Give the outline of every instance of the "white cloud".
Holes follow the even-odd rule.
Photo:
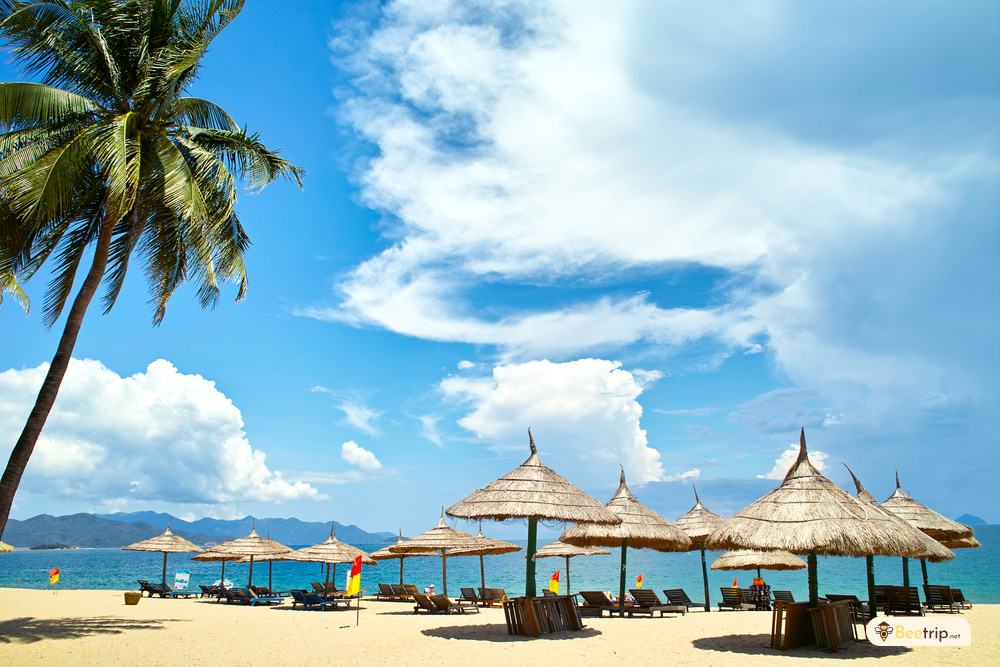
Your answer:
[[[466,370],[471,369],[475,367],[475,363],[467,360],[462,360],[458,362],[457,367],[462,370]]]
[[[765,479],[783,480],[790,469],[797,459],[799,452],[799,444],[790,444],[788,449],[783,452],[779,458],[775,460],[775,465],[769,472],[763,475],[757,475],[758,478]],[[816,450],[810,450],[808,453],[809,461],[818,471],[823,472],[828,468],[824,461],[829,457],[826,453]]]
[[[438,447],[443,447],[443,440],[438,425],[441,417],[433,415],[421,415],[418,418],[421,423],[421,435],[432,442]]]
[[[671,475],[664,478],[662,481],[673,482],[679,481],[684,482],[697,479],[700,477],[700,469],[696,468],[676,475]]]
[[[597,359],[583,359],[564,363],[541,361],[496,366],[491,377],[471,378],[450,377],[441,382],[440,387],[446,398],[469,407],[469,412],[458,423],[495,450],[526,452],[527,427],[531,427],[543,459],[565,477],[604,484],[612,483],[617,477],[608,475],[609,468],[622,464],[630,480],[637,484],[660,480],[665,477],[659,451],[648,446],[646,432],[640,426],[642,408],[637,399],[644,389],[632,373],[621,368],[621,363]]]
[[[355,400],[344,400],[339,407],[345,414],[345,421],[352,426],[369,435],[375,435],[377,431],[375,423],[381,413],[371,409],[360,402]]]
[[[347,441],[342,444],[341,451],[341,458],[345,461],[360,468],[366,472],[373,472],[382,468],[382,465],[371,451],[367,450],[360,446],[354,441]]]
[[[211,382],[198,375],[184,375],[165,359],[152,362],[145,371],[123,378],[96,361],[72,359],[58,397],[21,482],[25,489],[80,499],[95,499],[120,508],[125,502],[230,503],[241,501],[283,501],[325,498],[313,487],[300,481],[289,482],[280,471],[269,470],[263,450],[253,449],[244,432],[241,412]],[[0,372],[0,442],[15,442],[48,367],[45,363],[37,368]]]
[[[996,247],[995,202],[986,195],[1000,170],[987,109],[993,98],[964,95],[964,81],[920,88],[906,62],[924,62],[927,27],[910,23],[892,36],[892,59],[884,59],[885,37],[868,28],[892,21],[852,20],[822,7],[806,10],[797,3],[734,3],[721,20],[717,11],[684,3],[620,2],[469,4],[443,1],[437,3],[389,2],[376,31],[351,46],[359,79],[344,115],[376,152],[358,175],[366,203],[389,218],[388,247],[359,266],[341,284],[339,305],[300,311],[315,317],[372,325],[419,338],[498,346],[506,360],[607,355],[634,343],[668,352],[707,338],[728,349],[714,358],[721,365],[732,351],[767,352],[779,370],[798,384],[828,393],[838,412],[881,413],[956,397],[997,396],[997,381],[971,350],[985,350],[996,361],[998,267],[983,249]],[[487,284],[514,286],[608,285],[640,269],[654,276],[673,276],[694,267],[707,267],[740,283],[721,286],[711,303],[678,306],[669,291],[603,294],[533,301],[531,308],[478,309],[471,288]],[[952,327],[975,311],[977,326]]]

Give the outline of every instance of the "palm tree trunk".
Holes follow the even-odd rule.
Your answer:
[[[96,244],[93,263],[74,300],[55,354],[24,428],[13,449],[0,482],[0,537],[2,537],[10,512],[14,497],[29,459],[55,401],[70,360],[87,309],[102,280],[108,261],[110,245],[114,227],[114,221],[105,220],[101,227]]]

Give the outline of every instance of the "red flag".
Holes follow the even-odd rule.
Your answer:
[[[350,573],[347,589],[345,593],[348,597],[358,594],[360,591],[361,564],[362,556],[358,555],[354,561]]]
[[[643,582],[643,575],[639,574],[637,578],[637,588],[642,588]]]
[[[558,595],[559,589],[559,570],[556,570],[550,579],[549,584],[549,590],[554,593]]]
[[[55,568],[50,571],[50,584],[56,584],[59,579],[59,568]]]
[[[732,585],[733,588],[737,588],[738,586],[738,577],[734,578],[734,581]]]

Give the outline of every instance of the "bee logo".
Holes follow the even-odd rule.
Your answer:
[[[875,628],[876,633],[880,636],[883,641],[886,641],[888,636],[892,633],[894,627],[883,621],[878,625]]]

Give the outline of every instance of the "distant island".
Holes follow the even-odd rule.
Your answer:
[[[981,518],[977,516],[966,513],[958,517],[957,520],[960,523],[971,526],[982,525],[987,525],[987,522]]]
[[[249,535],[254,528],[258,535],[289,545],[304,546],[320,543],[330,536],[333,522],[305,522],[297,519],[244,517],[236,520],[223,520],[207,518],[189,522],[165,513],[139,512],[102,515],[83,513],[64,516],[40,515],[24,520],[9,520],[3,535],[4,541],[15,547],[36,549],[79,548],[118,548],[158,536],[169,526],[173,533],[200,546],[214,545]],[[396,540],[396,534],[388,532],[371,533],[352,525],[344,525],[336,523],[336,537],[343,542],[353,544],[375,544]]]
[[[75,548],[76,547],[70,547],[70,545],[63,543],[56,543],[52,544],[41,544],[29,547],[29,550],[55,550]]]

